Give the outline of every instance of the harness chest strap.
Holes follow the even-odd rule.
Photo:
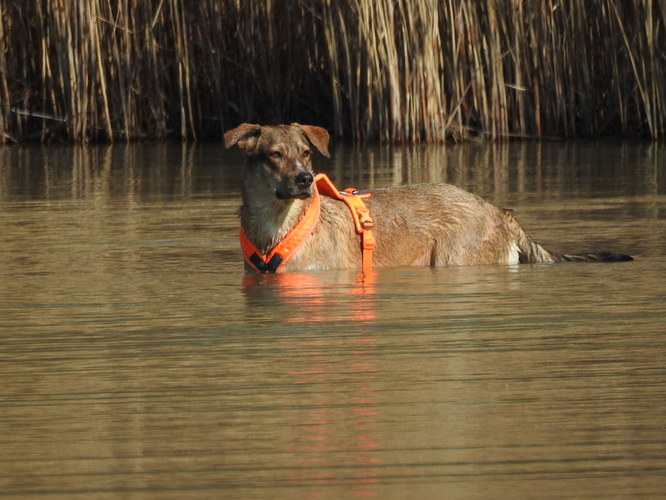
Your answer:
[[[369,197],[370,193],[360,194],[355,190],[350,188],[343,192],[338,191],[328,177],[324,174],[318,174],[315,178],[315,188],[313,192],[313,199],[304,215],[294,227],[287,234],[267,255],[263,255],[247,236],[241,225],[240,238],[242,252],[245,260],[251,268],[260,273],[280,273],[289,260],[313,231],[318,221],[320,210],[320,204],[319,193],[344,202],[351,211],[356,232],[361,235],[362,269],[364,273],[370,272],[372,268],[372,251],[375,246],[375,241],[372,231],[374,224],[369,211],[362,200]]]
[[[313,192],[312,200],[307,210],[301,219],[267,255],[263,255],[262,253],[247,236],[242,226],[240,230],[240,237],[241,247],[245,261],[256,271],[260,273],[280,273],[288,261],[313,231],[319,219],[320,207],[320,201],[319,194],[316,189]]]

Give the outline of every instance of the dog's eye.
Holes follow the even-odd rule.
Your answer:
[[[311,156],[311,151],[306,149],[302,153],[303,158],[307,159],[308,158]]]
[[[269,157],[273,159],[277,160],[281,159],[283,155],[282,154],[280,151],[273,151],[269,153]]]

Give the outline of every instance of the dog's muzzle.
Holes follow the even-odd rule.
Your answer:
[[[297,171],[296,175],[292,177],[287,185],[277,189],[276,192],[276,196],[281,199],[290,199],[294,198],[303,199],[309,198],[312,194],[312,189],[314,178],[313,174],[300,165],[297,165]]]

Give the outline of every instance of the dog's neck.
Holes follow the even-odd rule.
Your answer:
[[[276,198],[259,200],[243,193],[243,204],[240,209],[241,223],[248,237],[265,255],[282,240],[285,236],[299,221],[311,203],[311,198],[305,200],[295,199],[280,200]]]

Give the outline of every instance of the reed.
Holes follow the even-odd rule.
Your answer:
[[[198,0],[149,0],[140,2],[100,0],[41,0],[34,2],[0,1],[0,142],[31,140],[105,141],[172,138],[193,139],[216,137],[242,120],[266,123],[296,121],[320,124],[346,139],[391,142],[436,142],[486,138],[617,135],[663,137],[666,130],[666,3],[656,0],[542,0],[346,0]]]

